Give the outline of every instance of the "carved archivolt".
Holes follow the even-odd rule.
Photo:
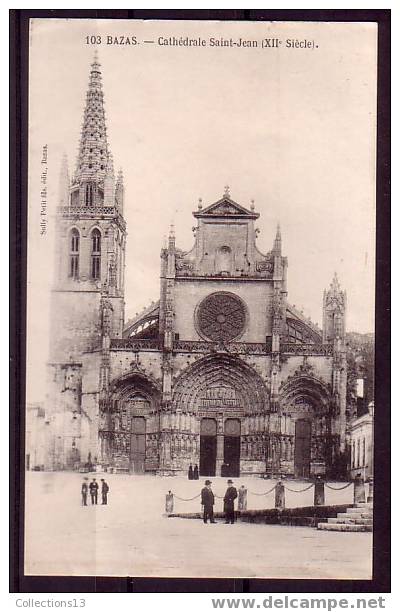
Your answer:
[[[311,418],[319,416],[328,416],[332,403],[332,398],[329,386],[308,371],[297,371],[294,375],[288,378],[280,387],[280,402],[283,410],[288,413],[294,416],[308,416]]]
[[[110,388],[111,392],[112,404],[123,402],[136,393],[142,395],[148,399],[153,410],[157,409],[159,407],[161,398],[161,389],[159,384],[150,376],[137,369],[126,374],[113,381]]]
[[[267,412],[269,404],[268,390],[259,374],[239,358],[226,354],[219,354],[207,356],[188,367],[175,382],[172,402],[173,408],[193,412],[200,410],[228,410],[240,412],[244,414]]]

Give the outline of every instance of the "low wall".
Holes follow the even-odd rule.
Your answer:
[[[238,511],[235,512],[236,518],[242,522],[299,526],[306,526],[315,527],[318,522],[325,522],[329,518],[335,518],[339,512],[345,512],[350,505],[348,504],[339,504],[341,505],[319,506],[308,506],[296,508],[288,508],[280,510],[274,508],[254,510]],[[202,519],[202,512],[196,512],[194,513],[173,513],[167,516],[169,518]],[[215,518],[225,518],[224,512],[214,512]]]

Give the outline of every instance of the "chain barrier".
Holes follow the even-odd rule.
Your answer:
[[[288,486],[284,484],[285,489],[286,489],[291,492],[296,493],[301,493],[306,491],[314,487],[314,483],[311,484],[303,489],[299,490],[292,489],[288,487]]]
[[[309,490],[316,485],[312,483],[308,486],[300,490],[292,489],[283,483],[284,487],[289,491],[293,493],[302,493]],[[272,488],[265,492],[260,493],[247,490],[249,494],[257,496],[265,496],[270,494],[275,490],[277,485],[275,484]],[[330,489],[336,491],[344,490],[353,484],[352,482],[347,483],[343,486],[339,487],[334,487],[325,482],[325,486]],[[200,497],[201,497],[201,492],[193,497],[189,498],[184,498],[177,496],[179,495],[173,494],[174,498],[180,501],[187,502],[192,501]],[[220,496],[214,493],[215,498],[224,500],[224,496]]]
[[[248,490],[248,493],[253,494],[251,495],[262,496],[267,495],[269,494],[276,489],[276,485],[274,485],[271,489],[265,492],[261,493],[251,492],[253,491]]]
[[[175,498],[176,499],[187,502],[187,501],[191,501],[195,499],[200,497],[201,495],[201,493],[199,493],[199,494],[191,498],[182,498],[178,496],[175,494],[173,494]]]
[[[350,482],[345,485],[341,487],[334,487],[326,483],[325,484],[326,487],[332,490],[337,491],[342,490],[352,485],[354,483]]]

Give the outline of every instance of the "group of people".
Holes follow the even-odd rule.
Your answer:
[[[188,469],[188,479],[191,480],[198,480],[199,478],[199,470],[197,465],[194,466],[194,469],[191,463]]]
[[[88,492],[90,493],[91,501],[91,505],[97,505],[98,501],[98,495],[99,485],[94,477],[88,485],[88,479],[89,478],[85,477],[81,487],[82,505],[87,507],[87,500]],[[101,480],[101,487],[102,505],[107,505],[108,499],[109,486],[103,477]]]
[[[203,520],[205,525],[209,519],[211,523],[215,524],[213,507],[215,502],[215,497],[211,487],[212,483],[210,480],[206,480],[204,488],[201,491],[201,503],[203,510]],[[223,499],[224,504],[225,524],[234,524],[235,520],[235,511],[234,506],[235,500],[238,496],[238,490],[233,486],[233,482],[230,478],[227,482],[227,489]],[[239,491],[239,497],[245,489],[243,485]]]

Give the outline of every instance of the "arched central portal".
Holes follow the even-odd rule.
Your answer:
[[[264,425],[264,415],[268,410],[268,391],[262,379],[255,369],[239,358],[230,354],[222,353],[216,355],[208,355],[198,361],[184,371],[175,384],[172,405],[174,411],[189,412],[198,420],[200,437],[199,454],[198,460],[201,476],[239,477],[241,469],[241,453],[247,442],[241,437],[248,434],[249,422],[252,418],[252,438],[261,443],[261,438]],[[247,456],[243,456],[244,463],[252,459]],[[253,414],[259,415],[256,425]]]

